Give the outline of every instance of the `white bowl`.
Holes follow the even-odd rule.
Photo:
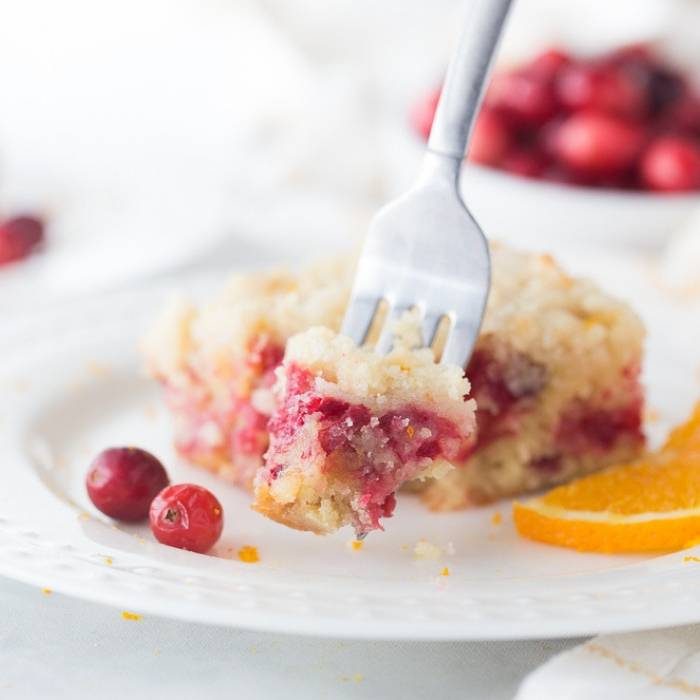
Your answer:
[[[700,209],[700,194],[665,195],[650,193],[618,191],[563,185],[520,177],[472,164],[466,164],[462,173],[461,188],[464,199],[489,238],[505,240],[519,246],[556,251],[561,248],[600,246],[649,252],[660,250],[691,215]]]

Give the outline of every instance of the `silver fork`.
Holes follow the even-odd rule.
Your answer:
[[[415,307],[420,313],[423,343],[434,346],[438,327],[443,317],[449,318],[449,329],[439,361],[465,366],[472,352],[481,324],[490,286],[490,259],[486,240],[480,228],[462,201],[458,189],[460,168],[495,50],[512,0],[471,0],[466,26],[449,66],[432,128],[420,178],[412,189],[380,210],[371,223],[359,262],[349,304],[341,330],[361,345],[365,341],[380,306],[388,307],[376,346],[377,352],[386,353],[392,347],[392,323],[406,311]]]

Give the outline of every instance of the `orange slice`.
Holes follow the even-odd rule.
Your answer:
[[[661,451],[625,465],[616,466],[554,489],[540,497],[514,504],[514,521],[519,534],[534,540],[584,551],[619,553],[678,550],[700,538],[700,404],[689,420],[673,431]]]
[[[662,449],[665,450],[673,449],[678,450],[700,450],[700,401],[695,406],[694,410],[690,417],[686,422],[672,430],[667,439]]]

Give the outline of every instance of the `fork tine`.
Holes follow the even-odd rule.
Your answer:
[[[357,345],[361,345],[365,340],[368,333],[379,302],[379,298],[361,297],[353,297],[350,301],[343,320],[342,329],[342,333],[352,338]]]
[[[393,328],[394,324],[402,315],[405,312],[412,308],[410,305],[402,304],[391,306],[386,316],[380,337],[376,345],[376,351],[381,354],[385,354],[389,352],[393,344]]]
[[[449,335],[441,358],[441,362],[457,365],[461,367],[465,367],[477,338],[479,332],[481,317],[468,321],[462,318],[458,318],[454,324]]]
[[[442,313],[436,313],[431,311],[426,314],[421,323],[422,342],[426,346],[430,346],[432,343],[443,315]]]

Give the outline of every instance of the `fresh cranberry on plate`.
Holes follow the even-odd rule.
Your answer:
[[[21,260],[29,255],[42,243],[44,236],[44,225],[41,219],[33,216],[19,216],[0,222],[0,265]]]
[[[120,447],[103,450],[93,461],[86,477],[86,488],[91,501],[101,512],[115,519],[130,522],[142,520],[147,517],[152,500],[169,482],[167,473],[160,461],[147,451],[133,447]]]
[[[192,484],[178,484],[169,486],[159,493],[151,504],[149,516],[151,530],[158,541],[169,546],[205,554],[220,537],[223,527],[223,508],[214,495],[204,487]]]

